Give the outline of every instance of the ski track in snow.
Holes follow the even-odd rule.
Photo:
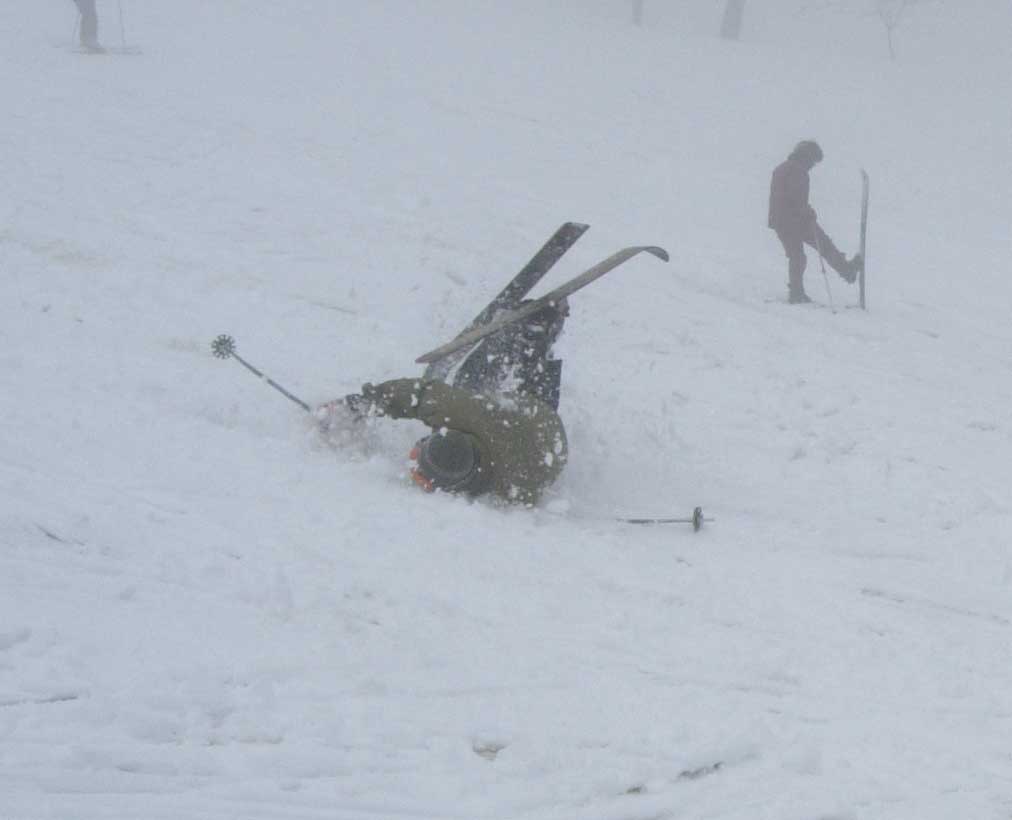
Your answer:
[[[808,26],[780,1],[752,11],[755,41],[734,45],[680,31],[658,6],[652,26],[636,29],[602,0],[583,5],[584,26],[573,27],[571,6],[401,3],[206,4],[185,0],[173,10],[124,3],[140,56],[84,57],[65,44],[70,4],[45,4],[0,23],[6,124],[0,146],[7,198],[0,208],[0,499],[0,820],[144,818],[403,818],[887,820],[1012,817],[1012,633],[1009,468],[1012,458],[1007,145],[1006,55],[947,53],[932,24],[950,32],[941,3],[911,18],[900,62],[815,49],[781,54],[777,20]],[[211,358],[209,341],[229,332],[242,355],[310,404],[358,390],[362,382],[419,373],[414,357],[453,336],[563,220],[593,225],[532,295],[543,293],[622,246],[655,242],[672,252],[670,264],[636,260],[578,294],[558,352],[566,359],[562,409],[573,453],[567,472],[539,510],[515,510],[416,492],[406,474],[406,453],[422,428],[373,422],[360,441],[322,442],[304,412],[232,363]],[[784,264],[763,219],[768,172],[799,137],[820,138],[828,158],[813,175],[813,200],[831,235],[849,252],[856,237],[860,165],[872,171],[868,312],[850,309],[857,291],[831,278],[835,311],[778,304]],[[686,525],[628,526],[614,516],[687,516],[698,503],[712,520],[697,535]],[[829,301],[815,258],[805,278],[812,297]],[[1008,11],[980,3],[995,32],[1007,31]],[[104,36],[115,44],[116,16],[100,2]],[[855,18],[846,42],[875,37]]]

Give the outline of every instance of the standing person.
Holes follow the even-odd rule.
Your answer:
[[[816,141],[804,140],[797,144],[787,159],[775,168],[772,175],[770,191],[768,226],[776,232],[788,258],[789,290],[789,303],[806,303],[811,301],[804,290],[803,275],[808,263],[803,245],[813,247],[847,283],[854,282],[863,262],[858,255],[848,260],[838,249],[818,223],[816,213],[809,203],[810,180],[809,173],[823,158],[823,153]]]
[[[91,53],[100,53],[104,52],[98,41],[98,19],[96,7],[96,0],[74,0],[80,14],[80,43],[82,48]]]

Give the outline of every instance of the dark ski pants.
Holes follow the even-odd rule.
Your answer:
[[[557,307],[546,308],[526,321],[507,327],[480,342],[461,365],[454,379],[453,385],[479,392],[512,392],[537,398],[557,410],[560,399],[562,361],[553,357],[552,346],[561,331],[568,313],[568,303]]]
[[[81,17],[80,32],[80,42],[82,46],[89,47],[94,47],[98,45],[98,20],[95,0],[74,0],[80,12]]]
[[[807,266],[807,258],[803,246],[806,244],[816,250],[837,273],[846,278],[850,268],[846,257],[816,222],[807,233],[803,231],[791,232],[776,229],[777,236],[784,248],[788,261],[789,287],[790,293],[796,295],[803,293],[803,275]]]

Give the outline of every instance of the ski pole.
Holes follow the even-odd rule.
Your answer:
[[[233,358],[262,380],[308,412],[312,412],[311,407],[305,402],[295,396],[239,356],[235,349],[235,341],[230,335],[221,334],[211,344],[212,352],[215,357],[222,359]]]
[[[126,42],[124,18],[122,0],[118,0],[118,6],[119,20],[121,32],[121,41],[124,52],[126,49]]]
[[[835,307],[832,296],[830,286],[823,255],[821,239],[819,234],[817,225],[813,225],[813,230],[822,274],[825,282],[829,304],[832,312],[835,313]]]
[[[691,518],[664,518],[660,517],[646,518],[618,518],[617,520],[623,523],[646,525],[656,524],[685,523],[692,524],[694,531],[699,531],[705,521],[713,521],[714,519],[705,519],[702,508],[698,506],[694,508]]]

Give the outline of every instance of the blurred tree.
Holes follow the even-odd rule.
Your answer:
[[[745,0],[726,0],[725,8],[721,26],[720,33],[723,38],[735,40],[739,39],[743,17],[745,4]]]
[[[885,27],[890,57],[895,61],[896,55],[894,33],[906,8],[910,5],[910,0],[876,0],[876,12]]]
[[[802,7],[802,11],[821,10],[852,10],[878,17],[885,29],[890,58],[894,60],[897,56],[896,41],[896,31],[905,13],[910,7],[928,3],[932,0],[809,0]]]
[[[636,26],[641,26],[643,21],[643,9],[645,0],[632,0],[633,21]]]

